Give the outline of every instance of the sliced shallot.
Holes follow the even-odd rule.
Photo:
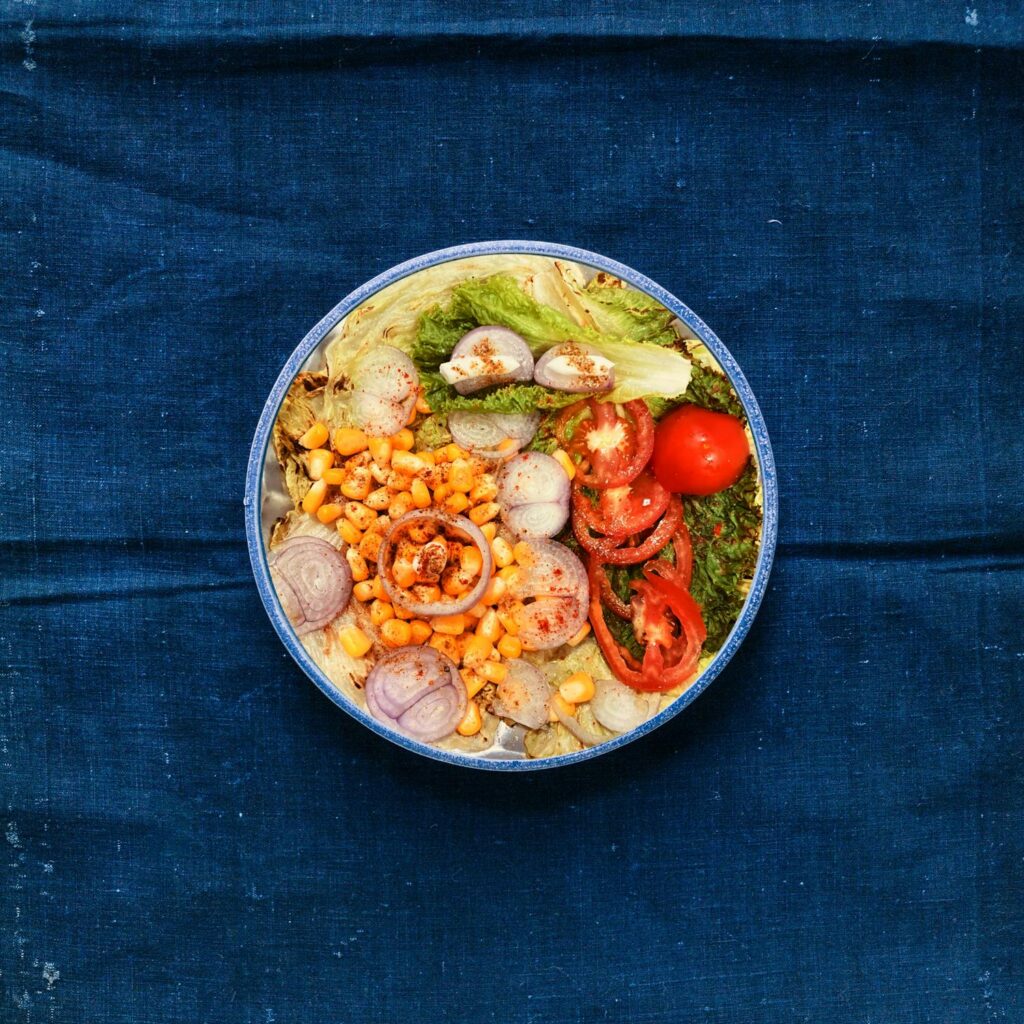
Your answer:
[[[493,562],[490,545],[478,526],[466,517],[429,509],[411,510],[391,524],[380,545],[377,559],[378,571],[383,587],[394,605],[419,616],[451,615],[467,611],[479,602],[488,586]],[[446,601],[420,602],[408,589],[398,586],[393,577],[394,551],[401,536],[412,524],[429,522],[439,525],[445,533],[464,543],[468,542],[479,550],[483,562],[476,584],[463,596]]]
[[[322,628],[332,621],[346,606],[352,593],[352,575],[347,561],[333,545],[318,537],[302,536],[287,539],[274,550],[269,559],[269,567],[282,607],[297,633],[302,636]]]
[[[513,454],[533,439],[540,421],[539,413],[522,415],[463,411],[455,411],[448,415],[448,426],[454,440],[459,445],[472,453],[482,457],[496,459]]]
[[[560,705],[560,701],[552,701],[551,706],[559,722],[583,744],[589,746],[594,746],[603,742],[603,738],[589,731],[575,718],[564,711]]]
[[[510,598],[517,603],[515,612],[519,638],[524,645],[539,650],[551,649],[566,643],[576,635],[586,621],[589,598],[589,580],[584,566],[573,552],[558,542],[536,540],[532,542],[532,557],[522,565],[510,588]]]
[[[660,702],[659,695],[652,693],[642,693],[614,679],[595,679],[595,694],[590,703],[591,711],[597,721],[606,728],[617,733],[625,733],[637,728],[655,714]]]
[[[568,476],[559,462],[549,455],[537,452],[526,452],[513,457],[505,466],[500,479],[498,500],[502,510],[502,517],[511,530],[524,537],[552,537],[561,531],[569,517],[571,489]]]
[[[374,717],[409,737],[424,742],[434,742],[451,734],[464,715],[468,700],[465,685],[455,665],[447,656],[426,645],[400,648],[389,652],[379,659],[367,678],[365,688],[367,706]]]
[[[357,364],[352,373],[353,391],[350,409],[354,422],[370,436],[379,437],[393,435],[405,426],[416,400],[419,383],[418,373],[410,357],[395,347],[383,345],[375,348]]]
[[[534,378],[538,384],[568,393],[592,393],[610,390],[615,384],[614,364],[588,345],[576,342],[569,342],[552,347],[537,361],[534,372]]]
[[[460,394],[470,394],[485,387],[519,381],[528,381],[533,379],[534,361],[529,347],[521,336],[508,328],[487,324],[470,331],[457,342],[448,361],[441,363],[439,369],[442,376]]]
[[[516,660],[510,663],[509,671],[504,680],[497,685],[496,696],[491,705],[492,712],[500,717],[510,719],[531,729],[539,728],[547,722],[551,689],[541,672],[528,662]]]

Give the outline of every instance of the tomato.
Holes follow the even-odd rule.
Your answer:
[[[574,404],[563,410],[556,423],[555,433],[564,448],[581,459],[576,478],[584,485],[594,487],[618,487],[629,483],[640,474],[650,459],[654,443],[654,424],[645,402],[637,400],[626,403],[620,415],[614,403],[589,399]],[[579,420],[570,432],[569,425],[582,416]]]
[[[678,498],[672,497],[664,514],[647,537],[634,545],[625,544],[626,536],[593,537],[583,504],[589,500],[577,490],[572,503],[572,519],[575,536],[584,549],[599,556],[604,564],[621,565],[635,564],[643,561],[660,551],[672,538],[682,522],[683,516],[681,503]]]
[[[668,414],[656,427],[652,465],[657,480],[667,489],[675,493],[705,496],[727,488],[738,480],[751,454],[742,422],[733,416],[692,405],[685,405]]]
[[[679,575],[669,563],[657,559],[644,568],[644,579],[631,584],[637,593],[632,602],[634,630],[645,651],[641,663],[616,642],[605,621],[602,604],[601,565],[593,556],[590,563],[590,618],[596,640],[611,669],[622,682],[638,690],[650,692],[664,692],[684,683],[695,673],[706,634],[699,605],[681,584]]]
[[[638,533],[653,526],[666,510],[672,496],[649,474],[644,472],[631,483],[618,487],[600,489],[596,505],[577,488],[574,499],[579,505],[581,514],[592,531],[613,536],[622,537]]]

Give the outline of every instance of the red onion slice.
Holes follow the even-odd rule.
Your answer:
[[[456,361],[461,357],[477,357],[484,371],[469,377],[451,380],[452,385],[459,394],[470,394],[485,387],[518,381],[528,381],[533,379],[534,362],[532,353],[522,337],[510,329],[494,325],[485,325],[470,331],[456,343],[448,362],[441,364],[441,371],[446,380],[458,372]],[[509,359],[513,364],[509,369],[491,373],[486,372],[487,360],[496,356]]]
[[[393,523],[385,534],[378,552],[377,565],[382,584],[392,603],[416,615],[426,617],[455,614],[467,611],[479,602],[487,588],[493,563],[490,545],[480,529],[468,518],[428,509],[409,511]],[[425,603],[416,601],[409,592],[395,583],[392,574],[393,553],[398,540],[410,524],[429,521],[439,524],[447,534],[471,543],[480,551],[483,563],[477,584],[462,597],[449,601]]]
[[[539,597],[565,597],[582,596],[584,604],[589,600],[589,582],[586,569],[580,559],[566,546],[557,542],[539,540],[531,542],[531,554],[528,562],[520,562],[519,569],[509,589],[512,597],[521,600]]]
[[[287,539],[270,555],[269,566],[285,613],[300,636],[316,631],[331,622],[347,605],[352,591],[352,575],[347,561],[333,545],[317,537],[305,536]]]
[[[537,361],[534,373],[535,382],[552,389],[570,393],[592,393],[610,390],[615,384],[614,366],[590,345],[574,342],[568,342],[551,348]]]
[[[360,360],[352,374],[354,392],[350,408],[353,419],[358,426],[371,436],[391,436],[404,427],[415,403],[419,382],[418,372],[409,356],[394,347],[384,345],[377,347]]]
[[[551,705],[559,722],[583,744],[589,746],[595,746],[604,741],[602,737],[598,736],[587,729],[572,716],[565,713],[557,700]]]
[[[597,679],[595,683],[595,694],[589,704],[595,719],[606,728],[617,733],[625,733],[637,728],[656,713],[661,699],[657,693],[642,693],[614,679]]]
[[[472,453],[485,458],[495,459],[510,455],[527,444],[533,439],[540,421],[539,413],[523,415],[455,411],[448,415],[448,426],[455,442]],[[502,449],[499,445],[510,440],[514,443],[515,447]]]
[[[429,647],[403,647],[389,652],[379,659],[367,678],[365,688],[367,706],[374,717],[411,738],[424,742],[434,742],[451,734],[464,715],[468,700],[465,686],[454,663],[443,654]]]
[[[523,536],[534,537],[552,537],[562,530],[569,516],[571,488],[568,477],[561,465],[553,457],[537,452],[524,452],[509,460],[500,475],[498,500],[502,507],[502,517],[510,529]],[[516,511],[529,506],[541,506],[524,511]],[[549,506],[558,506],[561,510]]]
[[[542,597],[523,607],[517,616],[518,636],[523,644],[535,650],[546,650],[558,647],[568,642],[582,627],[587,618],[587,592],[582,592],[579,597]]]
[[[569,501],[564,502],[538,502],[521,505],[511,509],[503,516],[504,521],[513,532],[522,537],[541,538],[553,537],[560,533],[568,520],[570,512]]]
[[[497,685],[496,696],[491,705],[491,711],[497,716],[510,719],[531,729],[538,728],[548,722],[548,711],[551,689],[541,672],[528,662],[517,660],[510,663],[509,671],[504,680]]]

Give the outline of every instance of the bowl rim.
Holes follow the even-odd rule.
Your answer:
[[[391,267],[352,291],[315,324],[286,360],[264,405],[249,453],[244,500],[246,537],[254,576],[262,603],[285,648],[312,682],[336,705],[378,735],[407,750],[443,763],[489,771],[532,771],[572,765],[614,751],[652,732],[685,710],[718,677],[745,639],[765,594],[776,547],[778,527],[778,490],[774,458],[763,415],[741,368],[724,344],[700,317],[667,290],[631,267],[592,251],[569,245],[529,240],[497,240],[462,244],[425,253]],[[283,397],[305,361],[340,320],[382,288],[419,271],[454,260],[500,254],[536,255],[578,262],[612,274],[652,296],[677,316],[715,356],[743,404],[755,445],[761,476],[763,500],[761,546],[752,584],[738,618],[723,645],[697,681],[666,708],[634,730],[585,750],[538,759],[488,759],[430,746],[389,729],[338,691],[308,654],[284,614],[271,582],[262,532],[261,513],[264,467],[273,428]]]

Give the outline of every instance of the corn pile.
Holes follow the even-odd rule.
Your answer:
[[[475,698],[487,683],[502,683],[509,671],[506,662],[520,657],[524,648],[517,636],[516,603],[508,598],[509,583],[533,555],[528,543],[512,544],[497,535],[498,487],[487,463],[452,443],[433,451],[413,452],[415,438],[408,426],[389,438],[372,438],[359,429],[343,427],[331,431],[324,423],[315,423],[299,440],[307,450],[307,471],[312,483],[300,506],[325,525],[333,523],[347,546],[345,554],[352,572],[355,598],[368,606],[368,614],[382,644],[391,648],[428,643],[460,666],[470,701],[458,732],[469,737],[481,728],[481,712]],[[377,552],[392,522],[413,509],[431,508],[468,517],[484,534],[492,553],[492,575],[481,600],[467,612],[421,619],[392,603],[377,572]],[[392,572],[397,585],[410,588],[419,602],[426,604],[467,593],[476,585],[484,564],[480,552],[471,545],[449,544],[449,562],[436,584],[417,583],[411,552],[402,545],[428,544],[433,539],[429,524],[411,524],[408,539],[398,542]],[[560,685],[558,697],[566,711],[594,696],[593,680],[585,673],[575,673]],[[348,654],[360,658],[369,652],[374,642],[359,626],[351,625],[340,630],[338,639]],[[591,630],[587,622],[569,644],[578,645]],[[569,473],[576,472],[570,458],[561,451]],[[413,413],[430,411],[421,401]]]

